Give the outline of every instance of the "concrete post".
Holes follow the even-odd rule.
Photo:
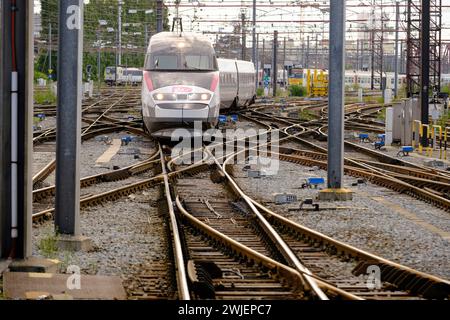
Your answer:
[[[345,7],[346,9],[345,0],[335,0],[330,3],[330,57],[329,62],[330,66],[329,93],[329,118],[328,123],[329,127],[328,142],[328,187],[334,189],[342,189],[344,142],[343,144],[344,130],[344,88],[345,44]]]
[[[351,192],[343,189],[344,163],[344,82],[345,60],[345,38],[346,30],[345,26],[346,18],[346,0],[334,0],[330,2],[330,44],[329,63],[330,67],[329,78],[328,138],[328,176],[327,181],[328,189],[319,194],[319,198],[323,200],[351,200]]]
[[[58,76],[58,104],[57,125],[56,176],[55,223],[56,232],[71,235],[79,235],[79,215],[80,189],[79,158],[81,142],[81,110],[82,82],[83,18],[83,0],[61,0],[59,8],[59,31]]]

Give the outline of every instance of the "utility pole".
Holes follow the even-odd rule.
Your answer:
[[[144,27],[145,37],[145,48],[149,45],[148,32],[148,26],[146,23]]]
[[[318,69],[318,35],[316,35],[315,44],[315,56],[314,65],[315,69]]]
[[[283,86],[286,87],[286,39],[284,36],[283,45]]]
[[[361,55],[359,59],[359,70],[363,70],[364,66],[365,56],[365,34],[364,37],[360,42],[360,49]]]
[[[405,72],[405,57],[404,42],[402,41],[400,41],[400,73],[404,74]]]
[[[163,30],[163,0],[157,0],[156,3],[156,9],[157,27],[157,33],[162,32]]]
[[[256,83],[256,88],[260,87],[259,86],[259,59],[259,34],[257,34],[256,37],[256,46],[255,44],[256,51],[254,56],[255,56],[254,64],[255,64],[256,75],[255,79]]]
[[[361,40],[357,39],[356,48],[356,59],[353,59],[354,62],[356,60],[355,70],[359,71],[359,65],[360,49],[360,41]]]
[[[53,24],[49,23],[49,28],[48,45],[48,55],[49,59],[48,70],[48,75],[51,76],[53,70],[52,65],[52,25]]]
[[[80,198],[80,163],[79,159],[81,146],[81,98],[83,35],[83,0],[60,0],[59,13],[58,91],[57,137],[56,142],[56,187],[55,210],[55,231],[63,235],[80,236],[79,220]]]
[[[371,73],[371,90],[374,90],[375,88],[375,80],[374,82],[375,76],[375,32],[373,29],[371,32]]]
[[[100,34],[100,30],[97,30],[97,37],[98,49],[97,64],[97,68],[98,86],[98,90],[100,96],[101,80],[101,43]]]
[[[2,41],[0,47],[0,108],[0,168],[0,258],[23,259],[31,256],[32,216],[32,160],[33,86],[34,54],[33,31],[33,1],[2,0],[0,4],[0,37]]]
[[[330,43],[329,62],[330,66],[329,83],[328,134],[328,175],[327,182],[329,190],[320,194],[320,197],[332,197],[327,200],[337,200],[344,196],[347,201],[350,194],[342,190],[343,186],[344,164],[344,83],[345,61],[345,42],[346,0],[334,0],[330,2]],[[341,190],[344,192],[336,192],[336,190]]]
[[[262,77],[263,77],[262,81],[264,80],[265,72],[265,40],[263,37],[262,57],[261,62],[263,73]]]
[[[246,16],[245,12],[242,12],[241,15],[241,35],[242,33],[241,39],[242,43],[241,52],[241,60],[246,60],[246,35],[245,24]]]
[[[304,41],[302,41],[301,55],[302,67],[305,68],[306,68],[306,61],[305,46]]]
[[[398,55],[399,55],[398,49],[399,51],[399,31],[400,11],[400,5],[399,0],[397,0],[396,3],[396,21],[395,48],[395,53],[394,68],[395,72],[394,83],[394,94],[395,98],[398,98],[398,84],[399,66],[398,59],[399,59]]]
[[[121,65],[122,63],[122,0],[119,0],[118,3],[118,65]],[[117,73],[117,68],[116,71]]]
[[[421,89],[420,93],[421,105],[421,118],[422,124],[427,125],[429,124],[429,101],[430,79],[430,41],[429,37],[430,33],[430,0],[421,0],[422,5],[421,28]],[[422,144],[424,147],[428,147],[428,131],[426,127],[424,127],[424,131],[422,137]]]
[[[306,57],[305,68],[309,69],[309,59],[310,43],[310,37],[308,34],[307,39]]]
[[[253,47],[252,58],[253,62],[255,65],[255,69],[257,69],[257,47],[259,42],[257,41],[256,30],[256,0],[253,0],[252,23],[252,37]]]
[[[273,48],[273,63],[272,67],[273,73],[272,83],[273,87],[273,97],[276,97],[277,89],[277,75],[278,71],[277,67],[278,57],[278,31],[276,30],[274,31]]]

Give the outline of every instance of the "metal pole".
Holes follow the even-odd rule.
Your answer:
[[[26,1],[5,0],[0,2],[0,39],[8,39],[0,44],[0,110],[0,147],[2,151],[0,155],[0,258],[13,258],[22,259],[31,255],[32,211],[32,144],[33,102],[34,51],[33,36],[33,1]]]
[[[163,0],[157,0],[156,7],[157,28],[157,33],[158,33],[163,31]]]
[[[375,88],[375,65],[374,67],[375,61],[375,32],[373,29],[371,32],[371,90],[374,90]]]
[[[330,43],[329,62],[330,66],[329,83],[329,109],[328,124],[329,128],[328,133],[328,188],[333,189],[340,189],[343,187],[342,182],[343,177],[344,153],[344,88],[345,44],[345,32],[346,0],[332,0],[330,4]]]
[[[100,95],[101,81],[101,44],[100,35],[100,31],[97,31],[97,37],[98,49],[97,66],[98,85],[98,90]]]
[[[246,60],[246,40],[245,21],[246,17],[245,13],[242,13],[241,16],[241,31],[242,37],[241,42],[242,40],[241,55],[241,60]]]
[[[396,21],[395,48],[395,54],[394,67],[395,71],[394,86],[394,95],[396,99],[398,96],[398,76],[399,72],[398,55],[399,46],[398,48],[399,36],[399,31],[400,11],[400,5],[399,0],[397,0],[396,3]]]
[[[255,69],[257,69],[257,46],[259,42],[257,41],[256,30],[256,0],[253,0],[253,10],[252,15],[253,13],[252,20],[252,37],[253,47],[252,58],[253,62],[255,65]]]
[[[405,57],[404,42],[402,41],[400,41],[400,73],[404,74],[405,72]]]
[[[49,37],[48,42],[49,40],[48,51],[49,60],[48,69],[48,73],[50,76],[52,72],[50,70],[54,69],[52,67],[52,25],[53,24],[49,23]]]
[[[360,69],[362,71],[364,70],[365,52],[365,40],[366,36],[364,32],[363,39],[361,39],[361,46],[360,44],[361,55],[359,59]]]
[[[303,56],[301,56],[302,66],[304,68],[306,68],[306,61],[305,46],[304,41],[302,41],[301,55]]]
[[[83,0],[61,0],[59,8],[59,31],[58,76],[58,102],[57,125],[56,156],[56,188],[55,211],[55,231],[62,234],[75,235],[80,235],[79,222],[80,184],[79,161],[81,142],[81,98],[83,31]]]
[[[318,35],[316,35],[315,44],[315,52],[314,65],[315,69],[318,69],[318,61],[319,63],[318,58]]]
[[[262,81],[264,81],[265,71],[265,40],[263,37],[262,57],[261,62],[263,72],[262,77],[263,77]]]
[[[286,39],[284,36],[283,45],[283,85],[285,88],[286,84]]]
[[[309,69],[309,58],[310,42],[310,37],[308,34],[307,39],[306,57],[305,68]]]
[[[256,84],[256,88],[260,87],[259,86],[259,69],[260,71],[259,64],[259,34],[257,34],[256,37],[256,43],[255,48],[256,48],[254,64],[255,64],[256,76],[256,80],[255,78]]]
[[[145,31],[144,29],[145,33],[145,48],[147,48],[148,44],[149,46],[148,33],[148,26],[146,23],[145,27]]]
[[[278,31],[276,30],[274,31],[273,48],[273,63],[272,67],[273,73],[272,83],[273,87],[273,97],[276,97],[277,89],[277,76],[278,68],[277,70],[278,54]]]
[[[429,100],[430,78],[430,41],[429,37],[430,33],[430,0],[422,0],[421,33],[421,89],[420,93],[421,101],[421,118],[422,124],[429,124]],[[425,147],[428,147],[428,139],[427,137],[428,133],[426,127],[424,128],[422,145]]]
[[[123,5],[122,0],[119,0],[118,3],[118,64],[121,65],[122,63],[122,3]]]
[[[119,66],[118,59],[118,30],[116,33],[116,40],[115,57],[115,80],[114,85],[117,86],[118,78],[118,64]]]

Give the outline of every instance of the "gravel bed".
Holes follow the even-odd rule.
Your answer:
[[[410,154],[410,156],[399,158],[408,162],[432,168],[434,167],[428,165],[428,163],[434,160],[442,163],[443,165],[434,168],[442,170],[448,170],[450,167],[450,162],[445,160],[439,160],[439,151],[434,151],[433,157],[426,157],[421,155],[416,152]],[[399,147],[387,147],[389,148],[384,148],[381,152],[395,158],[398,157],[397,155],[400,149]],[[368,143],[361,143],[358,139],[351,142],[353,142],[363,146],[367,148],[374,149],[373,145]]]
[[[404,217],[397,212],[377,201],[372,197],[379,197],[404,208],[415,214],[424,221],[443,230],[449,231],[449,218],[448,213],[408,196],[398,194],[387,189],[370,184],[350,188],[355,191],[354,200],[350,202],[320,203],[321,207],[343,207],[337,210],[305,211],[293,211],[289,212],[288,208],[298,208],[299,203],[284,205],[274,205],[272,194],[285,192],[296,194],[299,200],[306,198],[315,198],[318,194],[318,190],[300,188],[305,178],[310,177],[326,177],[326,172],[322,170],[310,171],[311,168],[289,163],[280,162],[280,169],[275,176],[259,178],[247,178],[247,173],[243,169],[243,165],[236,165],[234,172],[240,186],[252,197],[268,202],[268,206],[275,211],[299,223],[335,238],[388,259],[411,267],[426,272],[450,279],[450,251],[448,247],[449,243],[438,235]],[[357,180],[353,177],[344,176],[344,185],[348,187]]]
[[[109,163],[96,165],[96,161],[110,146],[106,143],[95,138],[82,143],[80,155],[80,177],[85,177],[110,171],[116,168],[123,168],[137,163],[146,159],[156,151],[155,143],[146,138],[136,137],[136,140],[131,142],[127,145],[122,145],[118,153],[113,157]],[[54,152],[34,152],[33,172],[36,173],[52,160],[56,157]],[[124,132],[106,135],[111,139],[120,139],[131,135]],[[53,185],[55,180],[55,174],[53,173],[44,181],[44,186]]]
[[[46,117],[45,119],[41,121],[37,121],[35,124],[36,127],[40,127],[40,130],[45,130],[56,127],[56,117]]]
[[[149,189],[114,202],[108,203],[100,207],[89,208],[81,212],[80,224],[82,234],[91,238],[96,248],[90,252],[75,252],[75,253],[56,251],[48,243],[54,241],[53,230],[54,226],[53,222],[47,222],[42,225],[33,228],[33,255],[38,256],[56,258],[61,261],[60,271],[64,273],[68,265],[75,265],[79,266],[83,274],[100,275],[114,275],[122,277],[127,291],[129,286],[135,289],[137,285],[133,282],[134,277],[140,273],[144,264],[151,271],[153,263],[156,267],[169,260],[169,251],[167,247],[166,230],[166,221],[158,212],[156,205],[158,194],[158,189]],[[168,282],[169,276],[163,277],[158,281]]]

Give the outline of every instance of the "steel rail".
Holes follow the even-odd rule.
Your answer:
[[[186,272],[180,235],[177,221],[174,210],[169,181],[169,177],[167,173],[166,166],[166,162],[164,158],[164,154],[161,145],[159,145],[159,149],[162,172],[164,184],[164,188],[169,214],[170,228],[172,232],[172,236],[174,252],[175,269],[177,280],[178,292],[180,300],[190,300],[190,296],[187,277]]]
[[[252,203],[251,199],[244,193],[231,177],[226,170],[226,164],[243,151],[239,151],[226,159],[222,166],[208,149],[206,146],[206,149],[211,158],[219,168],[221,168],[222,173],[226,176],[227,180],[238,195],[243,198],[256,216],[262,227],[276,245],[285,258],[295,267],[295,269],[304,274],[305,279],[310,289],[321,300],[329,300],[329,299],[319,286],[315,279],[311,276],[312,274],[299,260],[282,238]]]

